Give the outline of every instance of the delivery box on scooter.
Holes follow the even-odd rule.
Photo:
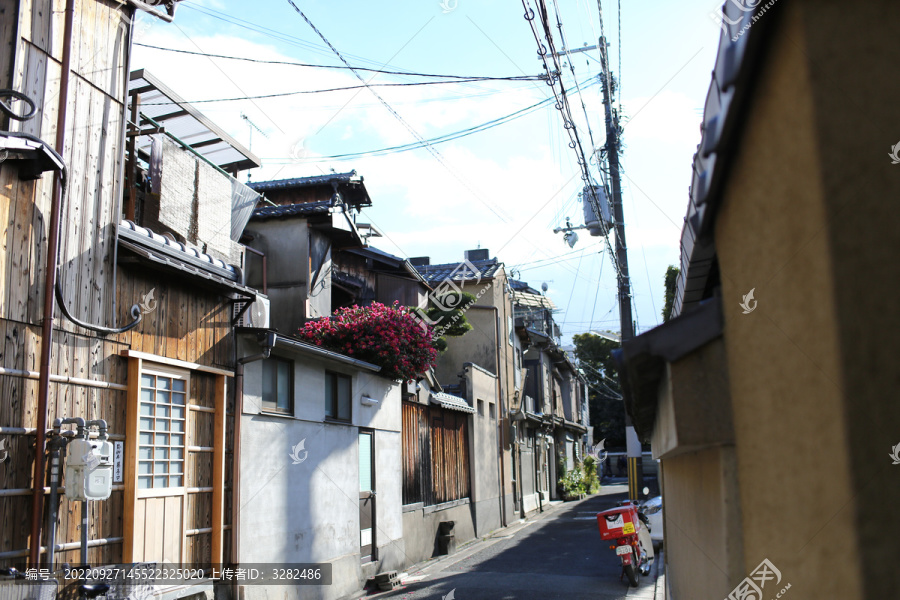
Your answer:
[[[641,527],[640,521],[637,515],[636,509],[633,504],[628,504],[597,513],[597,521],[602,540],[612,540],[636,533]]]

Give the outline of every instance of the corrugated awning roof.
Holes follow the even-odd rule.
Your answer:
[[[143,68],[131,73],[129,85],[129,95],[140,94],[141,98],[140,112],[164,126],[167,132],[180,139],[202,156],[225,171],[232,172],[254,168],[261,166],[261,160],[159,80]],[[149,153],[151,138],[145,135],[137,139],[138,148]]]
[[[447,409],[470,413],[474,413],[475,409],[468,404],[464,399],[444,392],[431,392],[430,397],[431,402]]]
[[[545,296],[523,292],[514,291],[513,296],[515,305],[526,307],[538,307],[553,310],[557,310],[557,307],[551,299]]]

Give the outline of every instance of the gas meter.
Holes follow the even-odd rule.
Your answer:
[[[69,442],[67,449],[67,458],[65,472],[65,495],[71,500],[107,500],[111,494],[113,474],[113,466],[112,462],[113,448],[112,443],[106,440],[90,440],[82,438],[76,438]]]

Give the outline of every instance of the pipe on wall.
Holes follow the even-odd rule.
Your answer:
[[[235,374],[234,378],[235,396],[233,436],[233,450],[232,454],[233,462],[232,485],[232,549],[231,563],[239,564],[240,534],[240,478],[241,470],[240,466],[241,452],[241,418],[243,410],[243,398],[244,364],[268,358],[277,338],[274,334],[267,334],[262,353],[235,360]],[[234,346],[236,354],[238,345],[236,340]]]
[[[60,229],[61,201],[65,182],[64,175],[57,171],[54,181],[48,237],[48,248],[43,311],[39,384],[37,404],[37,414],[31,523],[29,549],[30,566],[35,567],[39,566],[41,550],[41,526],[44,492],[44,451],[50,383],[50,372],[53,323]],[[67,0],[65,11],[62,60],[56,138],[56,149],[60,156],[64,154],[66,130],[67,105],[71,67],[71,52],[74,24],[75,0]]]

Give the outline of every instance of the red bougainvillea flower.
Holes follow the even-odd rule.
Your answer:
[[[299,337],[305,341],[344,354],[352,354],[354,358],[375,364],[382,368],[380,374],[393,379],[406,380],[416,379],[436,363],[438,352],[432,341],[433,334],[430,326],[423,327],[422,321],[409,309],[396,302],[391,307],[377,302],[365,307],[354,306],[336,310],[333,316],[306,323],[298,332]]]

